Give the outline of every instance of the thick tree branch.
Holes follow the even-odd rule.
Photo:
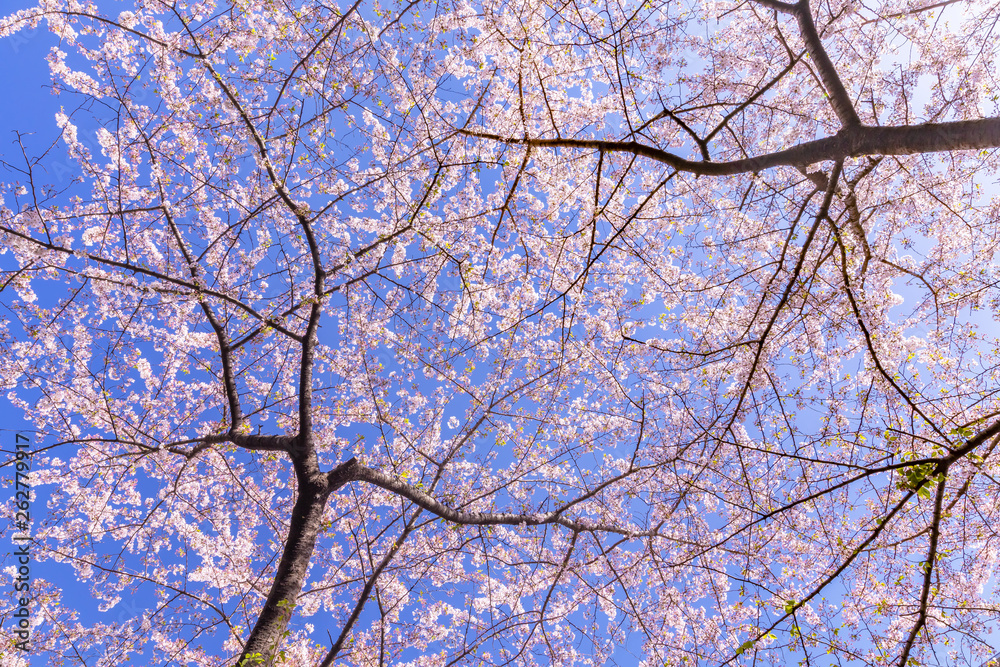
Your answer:
[[[757,172],[781,166],[805,166],[820,162],[872,155],[904,155],[963,150],[976,150],[1000,147],[1000,117],[943,123],[930,123],[912,126],[880,127],[862,125],[845,128],[833,136],[796,145],[788,149],[753,157],[725,162],[706,162],[685,159],[667,151],[635,141],[624,141],[589,139],[537,139],[501,136],[496,134],[469,130],[459,130],[460,134],[511,144],[523,144],[538,148],[572,148],[631,153],[664,163],[679,171],[700,175],[732,175]]]
[[[808,0],[800,0],[795,4],[774,0],[753,0],[757,3],[783,13],[791,14],[796,17],[806,49],[818,69],[820,78],[826,90],[832,107],[844,127],[859,126],[861,122],[848,93],[822,42],[813,19]]]
[[[402,496],[418,506],[454,523],[468,525],[536,525],[555,524],[580,532],[609,532],[631,537],[647,537],[659,534],[656,530],[638,532],[628,531],[616,526],[583,519],[570,519],[562,516],[566,509],[577,501],[555,511],[533,514],[527,514],[504,512],[468,512],[454,509],[445,505],[420,489],[404,482],[395,477],[362,465],[358,464],[353,475],[354,479],[369,483]]]
[[[906,667],[911,651],[920,632],[926,624],[935,564],[937,560],[940,531],[940,524],[942,520],[942,508],[946,485],[946,477],[942,474],[937,484],[933,517],[930,528],[931,532],[930,536],[927,559],[922,565],[923,571],[923,582],[918,612],[918,618],[911,630],[898,663],[899,667]]]
[[[827,91],[830,103],[839,119],[844,127],[851,127],[860,126],[861,122],[850,97],[837,71],[823,45],[811,13],[808,0],[799,0],[794,13],[798,21],[799,27],[808,52],[816,66],[823,84]]]

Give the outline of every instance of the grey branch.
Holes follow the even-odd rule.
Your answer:
[[[801,167],[826,161],[873,155],[903,155],[965,150],[978,150],[1000,147],[1000,118],[983,119],[905,126],[883,127],[861,125],[846,127],[833,136],[799,144],[787,149],[758,156],[724,162],[708,162],[686,159],[665,150],[633,141],[586,139],[537,139],[518,137],[503,137],[493,133],[459,130],[464,135],[510,144],[519,144],[537,148],[571,148],[630,153],[662,162],[679,171],[700,175],[715,176],[754,173],[781,166]]]

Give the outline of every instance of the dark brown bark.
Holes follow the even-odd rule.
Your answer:
[[[297,496],[291,517],[289,532],[284,542],[283,553],[266,602],[252,630],[242,653],[236,663],[237,667],[251,667],[255,665],[271,665],[284,643],[287,627],[303,585],[321,526],[322,518],[328,496],[352,480],[357,467],[357,461],[353,458],[341,464],[325,475],[319,472],[313,451],[311,455],[293,459],[298,483]]]
[[[706,162],[685,159],[667,151],[633,141],[510,138],[488,133],[461,131],[465,134],[511,144],[521,144],[537,147],[587,148],[609,152],[628,152],[665,163],[679,171],[708,176],[717,176],[753,173],[780,166],[800,167],[821,162],[872,155],[903,155],[951,151],[986,149],[1000,147],[1000,117],[974,120],[906,126],[884,127],[858,125],[845,128],[833,136],[796,145],[788,149],[754,157],[724,162]]]
[[[283,553],[266,602],[252,630],[242,653],[236,663],[238,667],[246,667],[271,665],[284,642],[287,627],[303,585],[321,525],[321,520],[330,491],[325,481],[300,479],[296,502],[291,516],[289,531],[284,543]]]

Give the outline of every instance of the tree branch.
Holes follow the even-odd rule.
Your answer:
[[[607,152],[625,152],[649,158],[666,164],[679,171],[700,175],[732,175],[758,172],[781,166],[804,166],[822,162],[869,155],[904,155],[950,151],[986,149],[1000,147],[1000,117],[942,123],[930,123],[912,126],[879,127],[862,125],[846,127],[835,135],[796,145],[787,149],[754,157],[724,162],[706,162],[685,159],[662,149],[637,142],[593,139],[537,139],[501,136],[491,133],[459,129],[460,134],[509,144],[524,144],[539,148],[571,148],[601,150]]]
[[[862,125],[860,119],[837,71],[823,45],[811,13],[808,0],[801,0],[796,5],[794,13],[798,21],[799,27],[808,52],[817,68],[821,79],[829,96],[830,103],[839,119],[844,127],[853,127]]]
[[[584,519],[569,519],[561,516],[575,501],[555,511],[535,514],[476,512],[468,512],[454,509],[445,505],[420,489],[382,472],[357,464],[353,477],[358,481],[366,482],[397,494],[406,498],[418,506],[454,523],[466,525],[539,525],[552,524],[559,525],[578,532],[608,532],[630,537],[646,537],[658,535],[657,530],[638,532],[628,531],[613,525],[603,524]]]
[[[391,547],[378,564],[368,579],[359,597],[351,614],[336,641],[321,662],[320,667],[330,667],[343,647],[353,627],[361,613],[379,577],[398,552],[409,535],[413,532],[417,520],[424,509],[417,509],[405,526],[400,536],[393,541]]]

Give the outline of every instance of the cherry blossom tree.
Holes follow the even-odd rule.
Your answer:
[[[42,25],[60,38],[48,59],[60,104],[55,145],[37,155],[18,133],[7,146],[0,213],[3,387],[38,429],[32,484],[51,489],[51,502],[33,527],[34,555],[84,581],[105,614],[95,614],[43,576],[34,582],[33,650],[46,664],[295,665],[977,665],[993,652],[998,619],[1000,351],[996,334],[1000,201],[996,196],[998,2],[923,1],[557,2],[241,2],[137,0],[133,5],[44,0],[0,22],[0,37]]]

